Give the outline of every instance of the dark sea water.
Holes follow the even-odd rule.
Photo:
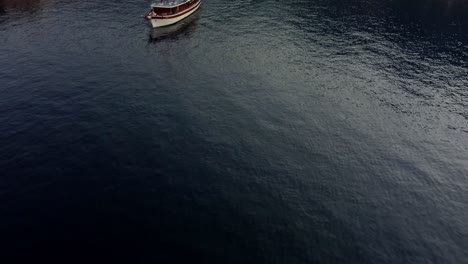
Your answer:
[[[0,255],[2,263],[432,263],[468,263],[468,0],[337,0],[245,1],[205,0],[200,10],[184,23],[162,30],[152,30],[143,17],[149,6],[148,1],[98,0],[0,0]]]

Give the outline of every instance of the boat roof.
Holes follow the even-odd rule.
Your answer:
[[[190,1],[191,0],[155,0],[151,5],[151,7],[155,7],[170,8],[178,6]]]

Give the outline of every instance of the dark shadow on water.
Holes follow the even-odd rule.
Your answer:
[[[43,0],[0,0],[0,24],[10,20],[16,20],[31,17],[41,10],[43,6],[44,2]]]
[[[0,15],[5,14],[11,12],[30,13],[38,11],[43,3],[43,1],[41,0],[0,0]]]
[[[177,39],[182,36],[188,36],[194,32],[197,26],[197,23],[201,15],[201,10],[195,11],[195,13],[176,24],[164,27],[156,28],[152,28],[150,32],[149,39],[149,43],[155,43],[160,41]]]
[[[427,24],[437,24],[441,25],[448,24],[455,24],[467,26],[468,22],[468,1],[464,0],[414,0],[410,1],[398,0],[390,1],[390,5],[396,15],[403,19],[410,21],[414,21],[423,22]]]

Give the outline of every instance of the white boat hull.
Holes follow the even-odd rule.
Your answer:
[[[171,18],[166,17],[166,18],[151,17],[150,20],[153,28],[161,27],[171,25],[176,23],[180,21],[194,13],[200,6],[201,4],[201,0],[194,8],[189,11],[179,16],[178,16]]]

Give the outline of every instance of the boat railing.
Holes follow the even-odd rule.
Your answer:
[[[186,0],[155,0],[157,1],[153,1],[151,5],[153,7],[161,7],[174,6],[182,4],[188,1]]]

